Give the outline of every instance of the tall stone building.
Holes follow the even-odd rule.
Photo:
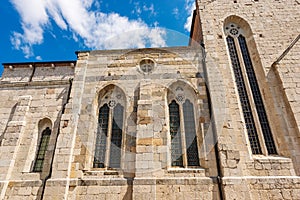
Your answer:
[[[197,0],[192,24],[190,46],[180,47],[93,51],[76,52],[78,60],[74,61],[26,63],[5,63],[0,86],[0,139],[0,199],[136,199],[300,199],[300,35],[300,0],[293,0]]]

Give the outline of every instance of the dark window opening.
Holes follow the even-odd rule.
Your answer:
[[[188,100],[187,99],[183,105],[184,123],[185,133],[187,153],[187,158],[188,166],[199,166],[199,159],[197,141],[195,124],[194,111],[193,104]]]
[[[241,34],[238,38],[239,43],[247,74],[254,101],[256,108],[261,127],[263,134],[268,153],[269,154],[277,154],[276,148],[275,145],[271,131],[268,120],[263,101],[259,87],[253,67],[252,63],[247,46],[247,44],[245,38]]]
[[[96,138],[94,158],[93,167],[96,168],[103,168],[107,167],[112,168],[121,168],[121,155],[123,127],[123,121],[124,107],[118,103],[110,113],[109,105],[105,104],[100,108],[99,112],[98,125],[98,129]],[[106,164],[106,156],[107,148],[109,148],[108,160]],[[109,136],[109,129],[111,133],[109,142],[107,145],[107,139]],[[110,124],[109,122],[111,117],[112,119]],[[109,115],[112,113],[112,116]]]
[[[181,140],[180,122],[179,105],[173,100],[169,105],[169,111],[170,125],[171,145],[171,165],[174,166],[178,166],[183,167],[182,149]]]
[[[110,150],[110,156],[109,167],[114,168],[120,168],[121,158],[121,150],[122,138],[123,118],[123,107],[119,104],[117,104],[117,105],[114,109],[112,129],[111,139]]]
[[[262,152],[257,132],[255,125],[254,118],[251,109],[250,101],[249,100],[241,68],[239,59],[237,54],[237,50],[235,45],[234,40],[231,36],[227,36],[227,43],[233,69],[236,83],[241,104],[247,130],[251,148],[253,154],[262,154]]]
[[[99,111],[98,126],[96,139],[95,150],[93,166],[95,168],[104,168],[105,166],[105,158],[106,142],[108,127],[109,112],[109,108],[107,104],[104,104],[100,109]]]
[[[198,146],[197,142],[196,129],[194,111],[194,107],[192,103],[187,99],[184,103],[179,106],[174,99],[169,105],[170,131],[171,139],[171,166],[187,167],[188,166],[200,166],[199,159]],[[185,141],[184,145],[186,149],[183,149],[182,145],[182,139],[184,137]],[[186,156],[186,163],[183,162],[183,154],[187,155]],[[182,134],[180,126],[185,127]],[[183,113],[183,119],[181,119],[180,111]]]
[[[51,133],[51,129],[48,127],[42,132],[42,135],[39,146],[35,162],[33,170],[33,172],[42,172],[45,157],[45,153],[46,154],[49,142]]]

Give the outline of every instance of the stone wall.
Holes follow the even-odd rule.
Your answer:
[[[48,180],[44,198],[49,199],[54,197],[52,191],[57,191],[55,198],[62,198],[68,195],[71,199],[88,197],[93,198],[99,197],[117,199],[121,198],[132,199],[141,199],[166,198],[168,195],[170,199],[186,195],[195,198],[200,190],[204,200],[207,197],[218,196],[216,181],[207,177],[216,177],[216,169],[215,156],[212,141],[201,144],[201,166],[197,168],[184,168],[180,170],[172,170],[170,162],[170,154],[167,93],[178,83],[195,95],[197,100],[193,101],[200,109],[195,111],[200,118],[197,127],[199,128],[198,137],[202,137],[201,133],[209,135],[210,120],[203,67],[201,49],[190,47],[174,48],[144,49],[79,52],[78,58],[70,101],[66,108],[66,114],[62,115],[62,120],[69,119],[68,127],[62,129],[58,142],[54,162],[52,177]],[[125,97],[125,112],[124,145],[122,149],[122,159],[121,169],[93,168],[95,137],[97,129],[98,111],[102,95],[110,89],[120,91]],[[142,59],[150,59],[154,62],[153,71],[144,74],[139,64]],[[65,175],[73,180],[62,179]],[[68,152],[64,149],[72,149]],[[69,164],[64,160],[70,160]],[[205,186],[199,187],[205,182]],[[168,188],[173,192],[167,192]],[[207,140],[212,139],[208,136]]]
[[[299,34],[300,6],[299,1],[272,0],[267,2],[263,1],[238,0],[234,1],[216,0],[211,1],[205,0],[198,0],[200,18],[202,26],[203,42],[205,47],[207,76],[213,111],[216,121],[222,171],[224,188],[226,199],[255,199],[259,198],[274,199],[278,198],[296,199],[299,192],[298,186],[293,186],[292,181],[299,181],[294,175],[299,175],[299,120],[296,119],[298,108],[296,87],[298,74],[295,70],[299,64],[299,53],[298,42],[278,65],[274,67],[274,63],[282,54]],[[242,28],[249,28],[252,36],[247,39],[250,54],[258,81],[271,128],[278,150],[278,156],[252,155],[245,128],[242,111],[238,96],[226,41],[224,26],[230,22],[238,23]],[[268,188],[272,179],[267,176],[285,177],[289,183],[287,187],[294,196],[290,197],[276,196],[275,193],[284,194],[282,188],[274,186],[274,195],[266,195],[266,191],[253,187],[244,181],[233,181],[239,177],[249,176],[255,179],[261,176],[260,182]],[[223,103],[225,111],[224,115],[219,115],[215,108]],[[216,79],[216,74],[223,78]],[[228,185],[225,180],[232,180]]]
[[[300,53],[300,41],[298,41],[290,50],[279,62],[274,64],[273,69],[275,76],[278,80],[279,83],[282,83],[281,87],[277,88],[280,90],[282,99],[280,103],[281,106],[278,112],[283,118],[282,126],[284,126],[286,130],[288,130],[290,140],[287,141],[287,145],[287,149],[294,151],[292,155],[294,157],[293,160],[297,170],[297,174],[300,175],[300,160],[296,158],[300,158],[300,143],[299,139],[300,135],[299,131],[300,129],[300,119],[299,106],[300,95],[299,91],[300,77],[300,69],[299,71],[300,61],[299,57]],[[272,80],[273,73],[269,71],[268,76]],[[290,113],[294,114],[291,116],[287,115]],[[283,107],[282,104],[286,105],[284,110],[284,105]],[[288,148],[288,147],[296,147],[294,148]]]
[[[72,75],[73,68],[60,66],[59,70],[51,67],[51,71],[45,72],[42,76],[57,77],[53,79],[38,78],[42,74],[33,66],[18,64],[14,64],[13,67],[6,66],[0,84],[0,127],[1,135],[0,156],[1,162],[0,167],[1,199],[34,199],[42,194],[42,184],[44,179],[48,176],[50,168],[52,156],[55,146],[62,109],[67,100],[69,85],[69,79]],[[51,127],[52,132],[45,159],[42,173],[33,173],[33,167],[41,135],[41,131],[38,126],[46,119],[51,121]],[[66,77],[63,77],[65,73],[61,72],[66,72]]]

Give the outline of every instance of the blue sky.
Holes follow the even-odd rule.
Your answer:
[[[1,29],[0,46],[0,63],[14,62],[50,61],[67,60],[76,60],[75,51],[82,50],[109,49],[153,47],[170,46],[178,46],[187,45],[191,20],[191,15],[194,8],[194,0],[156,0],[148,1],[130,0],[126,1],[118,0],[12,0],[5,1],[0,2]]]

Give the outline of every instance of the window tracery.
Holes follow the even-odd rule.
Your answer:
[[[263,149],[261,148],[266,148],[266,154],[277,154],[275,143],[272,135],[270,126],[268,120],[267,115],[257,79],[255,73],[254,69],[247,44],[246,37],[243,30],[238,25],[233,23],[229,23],[225,28],[226,40],[228,48],[236,84],[238,91],[239,96],[244,118],[249,140],[251,148],[253,154],[263,154]],[[259,136],[261,133],[262,137]]]
[[[125,102],[125,96],[121,90],[116,87],[114,87],[104,91],[102,98],[100,94],[100,100],[98,120],[98,125],[96,137],[94,157],[93,168],[121,168],[122,147],[123,135],[124,112]]]
[[[200,166],[199,152],[197,130],[195,107],[195,99],[193,94],[186,88],[179,86],[174,89],[174,93],[169,92],[168,96],[169,108],[169,116],[170,140],[171,162],[171,166],[182,167],[196,166]]]
[[[139,65],[140,71],[144,73],[144,74],[148,74],[152,72],[153,72],[153,71],[155,67],[155,63],[152,59],[148,58],[146,58],[142,59],[139,63]]]

